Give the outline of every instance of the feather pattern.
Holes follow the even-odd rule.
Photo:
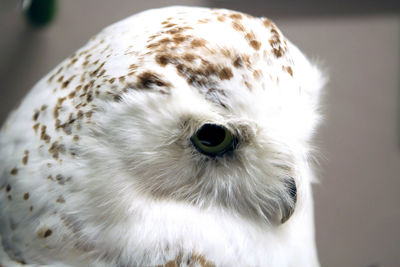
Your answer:
[[[10,114],[0,132],[0,265],[17,266],[24,264],[53,266],[319,266],[314,241],[311,183],[314,179],[309,163],[311,138],[320,119],[318,101],[324,78],[318,68],[309,62],[297,48],[285,38],[273,22],[265,18],[255,18],[236,11],[176,6],[142,12],[106,28],[37,83],[15,111]],[[216,158],[203,154],[194,148],[189,139],[206,123],[222,125],[239,141],[234,150]]]

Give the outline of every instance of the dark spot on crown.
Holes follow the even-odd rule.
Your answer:
[[[169,23],[165,25],[164,24],[164,28],[170,28],[178,25],[176,24],[167,22]]]
[[[60,128],[68,135],[70,135],[72,132],[71,124],[67,122],[65,123],[60,125],[59,128]]]
[[[113,96],[113,100],[117,102],[121,102],[122,100],[122,99],[121,95],[116,94],[116,95]]]
[[[233,21],[232,23],[232,27],[237,31],[244,32],[245,30],[244,26],[239,22],[237,21]]]
[[[46,125],[42,125],[41,130],[41,137],[40,135],[41,140],[46,141],[44,142],[49,143],[51,138],[50,137],[46,132]]]
[[[32,118],[35,122],[37,120],[40,114],[41,113],[37,110],[38,111],[35,111],[33,116]]]
[[[173,41],[177,44],[179,44],[185,41],[186,39],[186,37],[180,34],[176,34],[173,38]]]
[[[51,83],[55,76],[55,74],[54,74],[52,75],[51,75],[47,81],[49,83]]]
[[[244,65],[243,61],[240,56],[239,56],[235,58],[233,62],[234,67],[238,68],[242,68]]]
[[[77,90],[75,88],[75,90],[68,94],[68,98],[72,99],[73,98],[75,97],[76,93]],[[79,88],[78,91],[80,88],[79,86]]]
[[[269,19],[265,18],[263,20],[263,25],[267,28],[269,28],[272,24],[272,23]]]
[[[233,13],[235,14],[231,14],[229,17],[232,19],[242,19],[242,15],[238,13]]]
[[[194,39],[193,41],[192,39],[191,46],[193,48],[200,47],[204,47],[206,45],[207,41],[203,39]]]
[[[66,178],[61,174],[57,174],[56,177],[57,182],[61,185],[64,185],[66,181]]]
[[[284,70],[291,76],[293,77],[293,71],[291,67],[289,66],[285,66],[287,67],[282,67],[283,69]]]
[[[251,47],[255,49],[255,50],[259,50],[261,46],[261,43],[255,40],[251,40],[249,43]]]
[[[183,55],[183,59],[188,62],[190,63],[194,61],[196,59],[196,55],[195,55],[191,53],[186,53]]]
[[[52,233],[52,230],[51,229],[47,229],[44,234],[43,237],[45,238],[49,237]]]
[[[270,41],[269,39],[270,46],[271,44],[273,54],[278,58],[282,57],[284,55],[285,51],[282,47],[281,43],[280,35],[276,29],[274,28],[276,27],[272,27],[271,30],[270,29],[272,35]]]
[[[159,45],[160,47],[160,43],[151,43],[147,45],[146,48],[150,49],[154,49],[158,47]]]
[[[254,70],[253,73],[253,77],[257,80],[259,80],[260,79],[262,75],[262,71],[260,70]]]
[[[190,266],[211,267],[215,267],[216,265],[211,261],[210,261],[202,255],[200,254],[194,253],[190,255],[187,255],[190,257],[183,261],[183,255],[184,254],[180,253],[175,257],[176,258],[169,261],[162,265],[158,265],[155,267],[171,267],[186,266]]]
[[[270,31],[272,35],[277,36],[279,39],[279,33],[276,29],[275,27],[272,27]]]
[[[37,123],[33,125],[33,130],[34,128],[35,133],[37,133],[40,123]]]
[[[93,99],[93,94],[91,91],[87,93],[86,100],[87,102],[91,102]]]
[[[218,21],[223,22],[225,21],[225,17],[221,15],[222,16],[218,16],[217,19]]]
[[[248,81],[244,81],[245,86],[251,91],[252,90],[252,86]]]
[[[135,64],[131,64],[129,67],[130,70],[135,70],[139,67]]]
[[[104,66],[105,62],[103,62],[100,66],[91,73],[90,72],[90,76],[94,76],[98,74],[98,73],[102,68]],[[98,63],[98,59],[95,63],[92,64],[96,65]]]
[[[201,24],[205,24],[209,22],[211,20],[207,19],[202,19],[198,20],[198,23]]]
[[[91,110],[85,113],[86,118],[89,118],[87,119],[91,118],[94,112],[95,111]]]
[[[6,192],[10,192],[11,188],[12,189],[10,185],[8,183],[6,187]]]
[[[185,29],[186,28],[180,27],[177,27],[173,28],[165,32],[172,35],[183,32]]]
[[[25,200],[28,200],[30,196],[29,197],[29,193],[25,193],[23,196],[24,201]]]
[[[102,71],[96,76],[99,77],[103,76],[106,71],[105,69],[100,70]]]
[[[58,119],[55,120],[55,125],[54,126],[57,131],[60,126],[61,124],[61,121]]]
[[[270,40],[269,41],[269,42],[272,47],[275,47],[280,45],[280,40],[278,35],[272,35]]]
[[[160,54],[156,56],[155,59],[158,64],[162,66],[166,66],[168,64],[172,61],[172,58],[170,54]]]
[[[77,119],[73,117],[75,115],[73,113],[69,113],[68,122],[68,123],[72,123]]]
[[[171,43],[172,41],[170,38],[166,37],[158,41],[159,45],[165,45]]]
[[[59,114],[59,109],[62,107],[55,106],[54,111],[53,109],[53,114],[54,118],[58,118]]]
[[[221,80],[228,80],[232,78],[233,76],[233,74],[230,68],[226,67],[223,68],[219,71],[218,76]]]
[[[71,80],[67,80],[62,83],[62,87],[60,88],[64,89],[68,86]]]
[[[225,57],[230,58],[232,57],[231,53],[232,54],[230,50],[226,48],[222,48],[221,50],[220,48],[220,51]]]
[[[249,41],[256,39],[256,37],[254,33],[255,32],[248,32],[247,34],[246,32],[245,39]]]
[[[85,84],[87,85],[84,85],[83,90],[84,92],[88,92],[86,91],[88,90],[90,85],[89,84]]]
[[[53,112],[54,118],[58,118],[59,114],[59,110],[61,109],[62,105],[62,104],[66,99],[66,97],[60,97],[62,98],[58,98],[57,103],[54,108]]]
[[[17,175],[18,174],[18,170],[15,166],[10,172],[11,175]]]
[[[50,148],[48,149],[49,153],[51,153],[54,159],[58,159],[60,153],[64,154],[66,149],[64,144],[60,144],[56,141],[57,142],[53,142]]]
[[[82,110],[79,110],[77,114],[77,119],[79,119],[83,118],[83,114],[84,115]]]
[[[57,75],[62,71],[63,67],[61,66],[57,71],[55,74]]]
[[[25,153],[24,157],[22,159],[22,163],[25,165],[27,165],[29,156],[29,153]]]
[[[59,203],[65,203],[65,200],[63,196],[61,195],[57,198],[56,202]]]
[[[280,47],[278,48],[273,48],[273,52],[277,59],[278,58],[279,58],[283,56],[284,52],[282,48]]]
[[[186,78],[187,82],[191,85],[200,86],[205,86],[209,81],[208,77],[211,75],[217,75],[217,69],[215,65],[208,63],[204,63],[202,67],[197,69],[194,69],[184,64],[180,64],[176,65],[177,70],[179,75],[181,75]]]

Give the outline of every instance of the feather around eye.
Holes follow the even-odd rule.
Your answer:
[[[281,267],[298,266],[319,267],[314,239],[311,183],[313,176],[309,161],[311,137],[319,120],[318,97],[323,81],[319,71],[297,48],[288,41],[272,21],[231,10],[176,6],[145,11],[107,27],[38,82],[15,111],[11,113],[1,130],[0,143],[0,266],[19,266],[22,262],[32,266],[174,266],[178,267],[207,266],[258,266]]]
[[[147,71],[143,73],[138,75],[138,83],[137,81],[138,88],[147,89],[153,88],[155,86],[169,88],[173,85],[172,84],[160,78],[160,75],[153,73],[149,71]]]

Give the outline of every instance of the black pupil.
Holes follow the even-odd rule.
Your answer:
[[[224,141],[226,134],[225,129],[222,127],[217,125],[211,124],[204,124],[198,132],[197,135],[198,140],[205,146],[212,147],[218,146],[219,145]]]

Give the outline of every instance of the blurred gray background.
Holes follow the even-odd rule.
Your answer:
[[[104,27],[141,10],[175,4],[221,7],[239,10],[258,16],[266,16],[273,19],[286,36],[311,58],[322,64],[329,75],[330,81],[325,91],[324,104],[325,120],[316,138],[316,142],[320,149],[319,165],[317,170],[320,183],[314,187],[316,214],[316,235],[321,265],[328,267],[400,267],[400,195],[398,191],[400,186],[400,1],[356,1],[276,0],[264,1],[216,0],[176,1],[148,0],[142,3],[138,0],[77,0],[59,1],[58,13],[54,22],[44,29],[35,29],[27,25],[15,0],[0,0],[0,124],[7,114],[33,85],[63,59],[68,56]]]

